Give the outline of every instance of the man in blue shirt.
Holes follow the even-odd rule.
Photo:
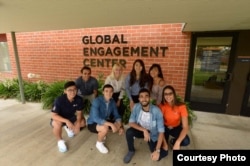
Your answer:
[[[82,97],[84,101],[87,100],[88,100],[92,103],[93,99],[97,97],[98,93],[98,83],[97,79],[91,76],[91,68],[84,66],[81,70],[82,76],[78,77],[75,82],[78,89],[78,95]]]
[[[134,142],[134,137],[139,138],[144,138],[144,140],[148,143],[151,153],[151,158],[153,161],[157,161],[164,157],[168,155],[168,147],[166,141],[164,141],[164,131],[163,116],[160,110],[157,106],[150,104],[150,93],[148,89],[143,88],[139,92],[139,101],[140,103],[135,104],[132,111],[130,116],[129,123],[130,128],[126,131],[126,137],[128,148],[128,152],[124,158],[124,163],[129,163],[135,153]]]
[[[106,84],[103,88],[103,95],[98,97],[94,100],[90,110],[90,112],[88,120],[87,119],[88,128],[91,132],[99,134],[97,136],[96,148],[102,153],[108,153],[108,149],[104,146],[104,141],[108,132],[110,127],[112,129],[113,133],[117,132],[121,135],[123,133],[123,129],[120,116],[117,109],[116,103],[112,97],[113,93],[113,88],[110,84]],[[113,115],[114,122],[109,120],[110,115]]]
[[[77,89],[74,81],[69,81],[65,83],[64,88],[64,94],[56,99],[52,110],[51,120],[51,124],[53,128],[53,133],[55,136],[58,142],[58,147],[60,152],[66,152],[67,150],[67,145],[66,147],[65,142],[62,138],[62,126],[65,129],[69,137],[73,137],[75,134],[79,133],[80,129],[81,128],[86,126],[86,122],[84,117],[82,115],[83,106],[83,102],[82,98],[76,95],[77,93]]]

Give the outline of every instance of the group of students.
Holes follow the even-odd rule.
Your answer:
[[[170,144],[174,150],[180,149],[180,146],[185,146],[189,144],[190,140],[188,136],[188,113],[185,104],[179,101],[174,88],[170,85],[166,85],[161,68],[159,64],[152,64],[147,75],[144,63],[140,58],[134,61],[132,70],[125,78],[123,75],[123,66],[118,63],[113,66],[111,74],[106,79],[102,91],[103,95],[98,95],[98,83],[96,79],[91,76],[91,70],[88,66],[81,69],[82,76],[73,81],[66,82],[64,86],[64,94],[55,100],[52,112],[51,124],[53,128],[53,132],[58,141],[57,144],[60,152],[67,152],[67,147],[62,137],[62,127],[64,128],[68,136],[72,137],[78,133],[82,129],[87,126],[88,130],[97,134],[96,148],[102,153],[108,153],[108,150],[104,143],[109,130],[120,135],[126,132],[126,137],[128,149],[128,153],[124,156],[123,163],[129,163],[135,154],[134,141],[135,138],[143,138],[148,143],[151,154],[151,159],[157,162],[168,155],[168,148]],[[124,113],[125,107],[122,100],[126,92],[130,102],[131,114],[129,120],[129,128],[125,131],[122,121],[122,117]],[[91,103],[90,113],[87,122],[82,114],[84,106],[84,100],[88,99]],[[172,139],[168,140],[171,134]]]

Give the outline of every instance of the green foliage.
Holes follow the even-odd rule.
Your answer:
[[[125,107],[124,116],[123,114],[122,120],[124,124],[127,124],[128,123],[131,112],[130,107],[130,102],[129,98],[125,95],[123,99],[123,103]]]
[[[193,125],[193,121],[197,119],[197,114],[196,116],[194,112],[190,107],[190,106],[188,102],[184,102],[186,104],[186,106],[188,113],[188,123],[191,128]],[[182,99],[180,96],[177,96],[178,101],[179,101],[183,102]]]
[[[48,86],[45,91],[42,95],[41,100],[42,104],[42,108],[45,109],[51,109],[53,105],[55,99],[61,95],[63,94],[64,87],[64,83],[65,85],[66,81],[58,81],[56,82],[55,82],[49,85]]]
[[[91,102],[89,100],[85,100],[84,103],[83,115],[88,115],[90,112]]]
[[[102,95],[102,89],[104,85],[105,81],[104,78],[104,74],[103,73],[99,73],[97,78],[98,84],[98,95]]]
[[[37,81],[39,82],[24,82],[24,93],[25,99],[26,101],[35,102],[40,102],[41,100],[42,94],[45,93],[46,90],[48,86],[49,85],[41,81]],[[17,98],[20,100],[21,99],[20,94],[19,92],[17,96]]]
[[[197,116],[194,112],[190,107],[189,103],[188,102],[184,102],[186,103],[186,105],[188,112],[188,118],[189,126],[192,127],[193,125],[193,121],[197,119]]]
[[[5,98],[3,99],[12,98],[16,98],[19,93],[19,84],[17,79],[9,79],[5,80],[1,82],[0,83],[0,98]]]

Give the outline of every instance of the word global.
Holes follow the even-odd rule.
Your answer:
[[[140,57],[160,57],[158,56],[164,57],[166,56],[166,52],[168,48],[168,47],[164,46],[154,47],[149,46],[149,47],[145,46],[127,47],[128,41],[125,40],[125,39],[123,34],[119,35],[114,35],[113,37],[110,35],[97,35],[96,37],[90,36],[83,36],[82,40],[83,44],[88,45],[88,47],[84,47],[83,50],[83,56],[85,57],[83,61],[83,64],[87,66],[96,67],[108,67],[113,65],[114,61],[118,61],[116,60],[118,59],[112,60],[106,58],[115,57],[128,57],[128,58],[133,56]],[[116,44],[116,46],[108,47],[96,47],[99,44]],[[126,69],[126,61],[125,59],[121,59],[119,58],[118,62],[122,62],[122,64]],[[126,44],[126,46],[122,47],[118,47],[117,44]],[[96,46],[95,47],[90,47],[89,44],[94,44]],[[91,57],[91,58],[87,58],[87,57]]]
[[[94,38],[91,36],[83,36],[82,40],[83,44],[126,44],[129,42],[125,41],[123,33],[122,35],[121,33],[120,38],[118,35],[114,35],[114,37],[111,37],[111,35],[98,35]]]

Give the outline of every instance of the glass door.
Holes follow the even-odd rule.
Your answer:
[[[189,65],[188,82],[186,90],[186,100],[190,102],[191,108],[197,110],[211,112],[222,112],[220,113],[226,112],[228,91],[230,86],[230,82],[232,77],[231,73],[232,67],[232,58],[233,54],[232,50],[233,36],[231,35],[210,35],[208,34],[204,35],[200,35],[194,34],[192,37],[191,56]]]
[[[247,85],[243,100],[242,106],[241,115],[250,117],[250,70],[247,77]]]

